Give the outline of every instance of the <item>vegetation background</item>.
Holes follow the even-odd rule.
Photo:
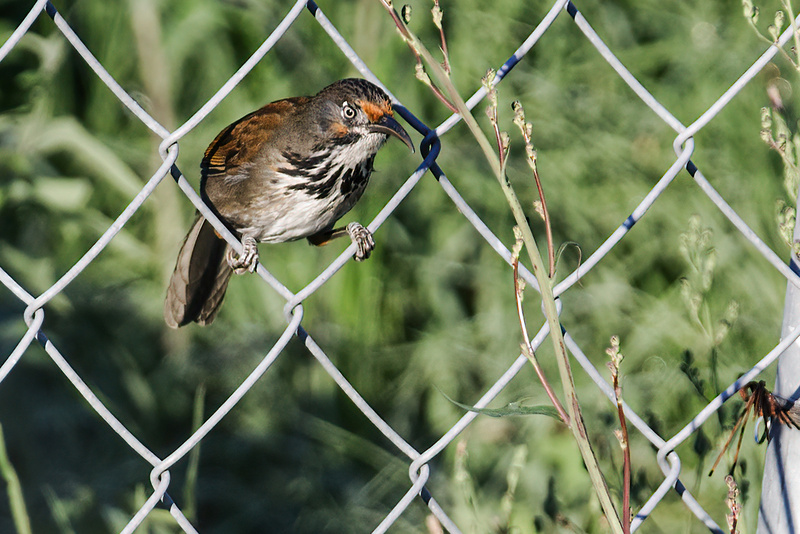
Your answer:
[[[464,413],[442,395],[473,404],[520,353],[511,272],[460,215],[433,179],[426,177],[377,234],[376,254],[364,264],[350,263],[305,303],[305,326],[369,403],[417,449],[427,448]],[[611,334],[622,338],[624,398],[665,437],[677,432],[710,399],[775,345],[779,336],[785,280],[758,257],[684,172],[618,247],[564,298],[563,324],[600,368]],[[155,453],[166,456],[191,433],[195,409],[208,416],[238,385],[285,328],[281,299],[255,277],[236,277],[215,325],[169,330],[160,316],[166,283],[194,209],[168,178],[99,258],[46,308],[45,332],[112,411]],[[203,532],[365,532],[375,527],[408,487],[407,462],[357,411],[298,342],[294,341],[242,403],[202,443],[196,465],[184,460],[174,467],[170,492]],[[158,167],[157,138],[119,104],[43,15],[0,67],[0,265],[33,295],[44,291],[88,249]],[[575,243],[560,257],[559,276],[569,272],[611,234],[674,161],[673,132],[638,101],[588,42],[565,12],[500,87],[501,126],[512,133],[510,101],[521,100],[532,123],[556,244]],[[149,494],[148,467],[92,412],[37,344],[0,386],[0,416],[8,452],[21,481],[34,532],[117,532]],[[190,117],[252,53],[293,2],[186,0],[66,0],[53,3],[111,74],[164,125],[172,129]],[[434,462],[430,490],[465,532],[603,532],[601,513],[569,430],[546,417],[480,418]],[[685,124],[705,111],[765,48],[733,1],[616,0],[576,4],[628,68]],[[784,189],[782,160],[759,139],[767,86],[776,82],[789,104],[796,74],[780,59],[696,136],[694,161],[727,200],[772,248],[789,257],[776,223],[777,201],[794,202]],[[224,125],[272,100],[316,91],[334,80],[357,74],[312,17],[304,13],[272,51],[219,107],[180,143],[179,167],[197,184],[202,151]],[[474,92],[487,68],[500,66],[529,34],[552,4],[540,0],[442,1],[454,81],[465,96]],[[378,1],[321,2],[320,6],[364,60],[412,112],[432,126],[449,113],[414,76],[413,58]],[[465,198],[508,246],[512,241],[512,216],[463,124],[445,136],[439,163]],[[724,466],[712,479],[706,476],[738,408],[729,406],[680,449],[684,482],[722,525],[725,506]],[[581,372],[575,374],[592,440],[612,491],[620,495],[622,475],[614,409]],[[342,251],[343,242],[319,250],[298,242],[261,248],[262,260],[290,289],[300,289]],[[369,193],[345,220],[369,221],[419,163],[398,142],[380,153]],[[746,439],[739,476],[744,501],[743,532],[755,532],[764,449]],[[633,510],[637,510],[662,480],[652,447],[633,433]],[[671,493],[642,528],[647,532],[706,532]],[[0,354],[9,354],[25,331],[21,303],[8,291],[0,290]],[[547,402],[532,369],[525,369],[493,404]],[[509,175],[527,207],[537,198],[518,137],[513,135]],[[439,38],[429,16],[430,0],[413,0],[412,28],[435,49]],[[5,39],[24,17],[32,2],[0,0],[0,38]],[[415,502],[392,532],[426,533],[424,503]],[[176,532],[163,511],[155,512],[141,532]],[[14,532],[6,499],[0,499],[0,532]],[[556,367],[546,343],[539,357],[556,384]],[[538,323],[536,299],[528,293],[529,320]],[[767,19],[780,6],[761,5]],[[489,131],[480,105],[475,114]],[[532,209],[535,231],[544,234]]]

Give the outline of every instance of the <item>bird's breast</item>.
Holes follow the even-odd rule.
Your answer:
[[[337,165],[322,172],[301,173],[276,171],[255,173],[248,182],[248,192],[245,197],[247,206],[237,211],[235,220],[228,219],[239,233],[252,236],[261,242],[282,242],[304,238],[330,228],[355,205],[366,189],[372,169],[372,158],[351,167]]]
[[[321,145],[309,153],[301,154],[290,149],[274,153],[258,162],[241,169],[241,176],[228,176],[209,198],[229,225],[242,235],[250,235],[261,242],[282,242],[304,238],[330,228],[355,205],[364,192],[372,172],[375,154],[385,140],[385,135],[371,135],[353,143],[338,145],[329,143]]]

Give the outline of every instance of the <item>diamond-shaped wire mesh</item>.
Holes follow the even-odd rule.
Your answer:
[[[12,54],[31,27],[45,12],[85,63],[134,117],[160,138],[159,153],[162,162],[115,220],[106,226],[101,237],[53,284],[39,292],[24,287],[0,267],[0,281],[24,306],[25,332],[0,367],[0,382],[20,372],[33,341],[37,340],[87,404],[129,445],[130,451],[151,465],[150,479],[153,489],[121,532],[134,532],[162,502],[183,532],[197,531],[172,498],[171,469],[186,458],[237,406],[296,336],[351,402],[407,461],[410,481],[381,520],[374,522],[374,532],[385,532],[402,517],[412,503],[420,497],[447,532],[460,532],[447,505],[436,498],[443,491],[433,476],[431,464],[481,415],[472,410],[423,448],[418,437],[393,428],[349,382],[311,331],[304,328],[305,304],[349,262],[355,247],[348,248],[299,291],[292,291],[261,264],[257,275],[284,300],[285,328],[278,338],[257,348],[264,356],[230,395],[181,444],[175,444],[165,457],[156,454],[139,439],[129,416],[120,416],[68,361],[71,352],[57,341],[48,339],[48,306],[121,236],[121,229],[141,210],[146,210],[153,190],[171,176],[183,193],[237,251],[242,247],[206,207],[177,166],[179,147],[183,139],[215,110],[300,19],[310,15],[364,78],[381,83],[314,2],[299,0],[287,9],[284,17],[241,68],[209,100],[177,128],[170,129],[160,124],[137,102],[141,97],[122,88],[72,27],[48,0],[39,0],[0,49],[0,62]],[[597,61],[606,61],[636,96],[631,106],[644,106],[676,133],[673,162],[618,228],[555,287],[556,297],[582,291],[582,279],[620,247],[632,229],[685,169],[697,185],[692,194],[703,193],[771,267],[796,286],[799,280],[786,263],[745,222],[709,182],[690,158],[696,153],[695,136],[715,119],[779,52],[773,45],[751,63],[742,65],[747,70],[692,123],[685,126],[631,74],[571,2],[561,0],[553,4],[510,58],[498,68],[495,85],[513,76],[513,68],[530,53],[548,31],[553,31],[555,21],[568,15],[597,53]],[[690,439],[744,384],[766,370],[800,334],[798,329],[764,354],[753,367],[709,402],[679,431],[665,437],[647,422],[646,407],[625,406],[629,423],[658,450],[646,460],[657,461],[665,476],[650,489],[632,524],[639,529],[674,487],[690,512],[712,532],[724,531],[681,482],[681,461],[675,450]],[[428,126],[392,95],[398,114],[423,136],[420,164],[367,226],[380,238],[380,228],[428,175],[433,174],[454,210],[458,210],[490,248],[505,262],[511,263],[511,252],[448,178],[438,160],[451,130],[460,123],[456,114],[434,127]],[[610,384],[570,334],[572,325],[565,323],[567,350],[604,395],[613,400]],[[517,357],[474,404],[478,409],[488,406],[528,364],[525,356]],[[481,87],[466,102],[471,109],[479,105],[487,94]],[[542,327],[531,343],[537,349],[547,337],[547,327]],[[781,47],[793,37],[790,28],[780,36]],[[522,267],[522,276],[536,288],[536,280]]]

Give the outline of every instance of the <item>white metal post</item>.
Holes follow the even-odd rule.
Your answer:
[[[758,523],[758,534],[792,534],[800,531],[800,431],[777,423],[772,430],[772,439],[768,446],[763,477],[761,500]],[[789,399],[797,399],[800,394],[800,339],[790,346],[779,358],[774,392]],[[790,281],[787,285],[781,338],[785,337],[800,327],[800,289]],[[800,263],[797,257],[791,259],[791,267],[794,272],[800,274]],[[795,224],[794,241],[800,240],[800,225]]]

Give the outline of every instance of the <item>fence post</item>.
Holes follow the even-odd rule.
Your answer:
[[[790,534],[800,531],[800,460],[800,431],[777,423],[772,430],[772,439],[768,446],[765,462],[757,534]],[[790,346],[779,358],[774,392],[784,397],[796,400],[800,394],[800,339]],[[781,338],[784,338],[800,326],[800,288],[788,281],[786,293]],[[800,263],[793,253],[790,265],[793,272],[800,274]],[[800,225],[795,224],[794,241],[800,240]],[[797,197],[800,204],[800,190]]]

